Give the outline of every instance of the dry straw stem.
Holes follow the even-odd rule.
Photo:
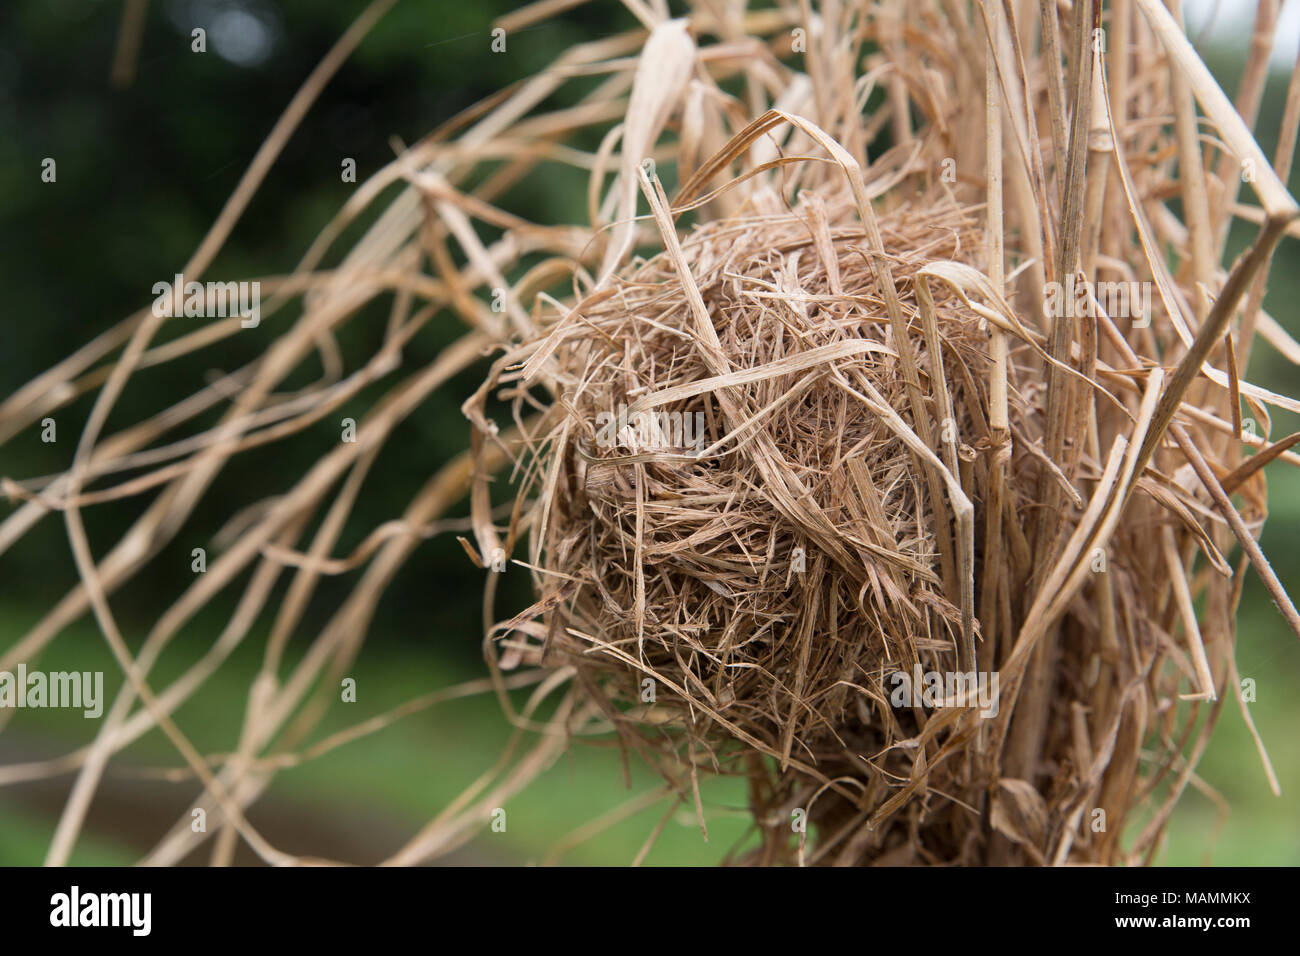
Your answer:
[[[1256,334],[1294,364],[1300,348],[1262,308],[1271,254],[1298,214],[1285,185],[1300,105],[1300,68],[1292,75],[1278,156],[1270,164],[1253,138],[1263,67],[1248,67],[1234,108],[1187,40],[1174,13],[1155,0],[1012,3],[783,3],[763,11],[701,3],[675,21],[662,3],[626,2],[637,28],[562,51],[553,66],[446,123],[363,184],[288,275],[267,278],[266,318],[300,301],[298,318],[249,330],[219,319],[155,346],[164,319],[138,312],[0,402],[0,442],[85,394],[96,403],[69,470],[3,484],[18,507],[0,523],[0,551],[12,550],[51,512],[63,513],[82,582],[0,655],[0,668],[35,662],[69,625],[92,610],[127,679],[91,744],[51,760],[0,767],[0,784],[77,774],[47,860],[68,860],[102,775],[140,735],[161,726],[185,763],[149,773],[202,785],[194,804],[214,820],[211,862],[228,863],[241,840],[269,863],[322,863],[277,849],[244,816],[282,772],[464,693],[495,692],[515,731],[505,752],[386,863],[425,863],[462,846],[575,741],[608,738],[665,779],[560,840],[548,862],[661,799],[666,809],[633,862],[644,861],[678,805],[689,802],[707,834],[707,774],[745,777],[754,825],[727,861],[758,864],[1144,863],[1154,859],[1171,809],[1190,783],[1226,694],[1236,694],[1235,617],[1245,567],[1253,565],[1294,630],[1300,619],[1256,542],[1267,513],[1266,468],[1298,465],[1295,441],[1242,433],[1241,399],[1258,419],[1300,403],[1249,382],[1245,362]],[[531,607],[496,610],[497,572],[486,570],[483,638],[489,677],[429,694],[328,737],[317,733],[390,582],[429,536],[468,529],[465,550],[485,570],[505,555],[537,592]],[[231,456],[263,454],[379,385],[356,433],[274,497],[231,514],[210,567],[134,641],[114,617],[113,592],[177,549]],[[469,448],[434,474],[403,510],[335,553],[384,462],[390,436],[437,389],[490,353],[484,384],[465,400]],[[254,633],[263,614],[272,621],[238,729],[225,753],[198,753],[172,715]],[[117,433],[102,433],[118,396],[146,370],[191,353],[218,355],[233,335],[262,337],[258,358]],[[184,273],[205,273],[311,100],[389,3],[374,4],[305,83]],[[506,192],[553,183],[558,167],[585,179],[587,201],[571,222],[531,223],[503,204]],[[215,600],[233,609],[223,631],[166,687],[149,684],[155,662],[199,611]],[[80,512],[149,495],[138,521],[113,547],[91,547]],[[369,356],[341,352],[336,332],[376,299],[390,304],[382,345]],[[466,335],[431,362],[405,370],[413,340],[438,320],[463,322]],[[145,859],[176,864],[206,843],[185,812]],[[900,674],[986,675],[985,691],[949,684],[935,697],[897,696]],[[295,665],[284,661],[311,599],[335,597],[335,611]],[[542,0],[501,20],[514,33],[580,5],[581,0]],[[1221,262],[1230,218],[1260,224],[1258,239],[1236,263]],[[1099,284],[1123,281],[1156,288],[1149,316]],[[339,234],[398,188],[352,249],[336,249]],[[1276,25],[1276,0],[1262,0],[1252,48],[1265,51]],[[1238,199],[1241,161],[1251,162],[1258,207]],[[292,392],[283,383],[314,362],[325,372]],[[323,578],[351,577],[336,596],[320,594]],[[468,493],[469,524],[446,515]],[[508,475],[513,502],[491,492]],[[813,829],[791,831],[796,808]]]

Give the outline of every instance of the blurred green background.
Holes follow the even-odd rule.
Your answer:
[[[151,285],[176,273],[198,244],[297,86],[365,5],[357,0],[151,0],[134,84],[118,91],[108,83],[122,5],[108,0],[10,0],[0,7],[0,304],[0,397],[152,299]],[[545,66],[566,46],[636,25],[619,4],[603,0],[509,38],[507,54],[489,54],[491,20],[514,5],[404,0],[373,30],[297,131],[208,276],[239,279],[289,271],[355,186],[339,181],[341,159],[355,158],[361,183],[393,157],[392,138],[410,144],[465,107]],[[284,850],[366,863],[386,857],[496,759],[508,731],[495,699],[487,696],[436,707],[281,775],[249,819]],[[1170,828],[1160,863],[1300,864],[1300,739],[1300,646],[1251,576],[1242,605],[1237,664],[1259,687],[1253,713],[1282,781],[1283,797],[1273,798],[1236,705],[1229,701],[1199,774],[1232,808],[1225,819],[1214,802],[1190,787]],[[441,687],[484,675],[478,638],[482,579],[450,535],[422,544],[388,590],[356,667],[358,701],[333,708],[317,738]],[[631,790],[624,786],[618,754],[606,746],[576,743],[568,756],[509,804],[506,833],[483,832],[452,860],[469,864],[541,861],[558,840],[659,782],[634,766]],[[338,437],[331,418],[274,449],[235,458],[185,532],[112,602],[133,648],[158,614],[160,595],[177,596],[191,580],[189,554],[242,505],[280,492]],[[130,863],[145,852],[196,795],[193,783],[161,784],[142,769],[179,763],[172,748],[157,730],[138,741],[109,769],[73,863]],[[430,473],[465,447],[469,430],[458,405],[482,377],[481,366],[455,379],[398,430],[377,462],[337,554],[346,554],[373,527],[397,515]],[[61,521],[48,520],[0,560],[0,649],[12,645],[77,579]],[[232,750],[270,622],[266,613],[233,658],[176,716],[195,744],[212,753]],[[736,780],[712,780],[704,787],[710,839],[704,842],[690,806],[674,813],[648,863],[716,863],[745,831],[745,792]],[[40,863],[73,777],[0,788],[0,864]],[[244,339],[136,376],[109,420],[111,432],[188,393],[216,364],[227,372],[253,357]],[[0,765],[55,756],[87,743],[95,726],[72,711],[19,711],[0,734]],[[35,426],[0,447],[0,474],[21,479],[67,468],[91,403],[82,400],[56,412],[60,441],[44,445]],[[1271,517],[1263,545],[1292,593],[1300,590],[1300,475],[1283,465],[1270,468]],[[87,618],[64,633],[41,659],[41,669],[104,670],[109,700],[121,679],[94,622]],[[619,865],[631,860],[666,808],[658,803],[566,853],[564,862]],[[556,175],[554,189],[510,194],[509,208],[538,221],[577,221],[583,216],[583,179]],[[219,631],[246,576],[192,623],[155,671],[155,688],[177,674]],[[1266,306],[1300,338],[1300,242],[1283,241]],[[289,650],[290,666],[360,571],[321,589]],[[1211,30],[1207,55],[1229,94],[1235,91],[1245,40]],[[100,555],[139,512],[130,504],[85,512],[89,535]],[[348,323],[340,343],[349,354],[366,354],[380,340],[387,302]],[[1260,343],[1251,379],[1295,395],[1297,371]],[[430,360],[460,329],[449,313],[411,345],[405,369]],[[1265,153],[1273,153],[1286,76],[1272,74],[1259,123]],[[515,568],[498,608],[526,600],[525,574]],[[208,53],[190,52],[190,29],[208,29]],[[358,418],[379,390],[364,393],[340,412]],[[1300,428],[1295,416],[1276,414],[1275,438]],[[57,161],[57,182],[40,182],[45,157]],[[335,247],[345,249],[374,217],[368,214]],[[294,319],[290,311],[262,321],[276,331]]]

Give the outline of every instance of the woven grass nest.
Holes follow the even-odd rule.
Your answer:
[[[270,391],[367,300],[394,295],[385,348],[315,396],[323,413],[399,365],[403,344],[446,308],[472,328],[437,360],[394,385],[345,444],[250,520],[217,565],[161,619],[95,747],[106,758],[132,732],[163,725],[205,787],[196,803],[223,822],[225,857],[236,833],[271,863],[299,861],[264,841],[242,815],[327,705],[312,682],[347,672],[388,581],[466,491],[473,530],[461,543],[486,573],[484,643],[491,681],[435,693],[390,718],[490,685],[532,749],[514,751],[388,861],[427,862],[466,842],[575,739],[604,736],[661,771],[671,802],[694,804],[705,827],[702,775],[746,777],[754,830],[727,860],[753,864],[1040,864],[1149,862],[1226,699],[1237,695],[1234,610],[1251,567],[1298,634],[1300,617],[1255,542],[1267,512],[1264,466],[1300,465],[1292,444],[1242,427],[1300,403],[1249,383],[1244,373],[1254,340],[1300,355],[1262,305],[1272,250],[1298,214],[1285,188],[1300,111],[1300,68],[1292,76],[1277,157],[1264,157],[1251,132],[1268,57],[1252,57],[1233,107],[1162,3],[962,4],[944,2],[743,6],[703,4],[675,20],[661,3],[628,3],[643,28],[567,50],[551,68],[407,149],[350,202],[262,312],[302,294],[304,311],[247,372],[221,430],[200,434],[153,484],[176,483],[132,532],[148,545],[112,558],[111,587],[177,530],[224,458],[313,416],[311,388],[278,415]],[[255,563],[246,600],[263,601],[277,572],[295,574],[234,754],[210,772],[167,716],[193,688],[149,689],[152,657],[202,601]],[[348,557],[330,556],[374,455],[423,397],[488,352],[489,376],[465,404],[471,446]],[[138,428],[96,458],[97,428],[158,327],[144,315],[0,406],[0,421],[13,428],[103,381],[76,376],[124,342],[72,470],[38,489],[72,515],[95,498],[86,485],[130,462],[153,431]],[[589,180],[586,223],[531,223],[511,214],[502,196],[522,184],[546,184],[546,162],[575,167]],[[301,663],[282,675],[278,652],[321,577],[366,569]],[[337,266],[321,268],[333,240],[390,182],[405,189]],[[530,573],[536,602],[525,609],[496,607],[500,569]],[[203,841],[182,818],[148,860],[173,863]],[[1252,246],[1224,262],[1226,227],[1235,217],[1260,224]],[[64,607],[7,654],[37,654],[66,621]],[[51,858],[66,856],[85,810],[67,810]],[[553,12],[543,2],[500,21],[509,36]],[[307,748],[312,757],[387,724],[387,717]],[[1268,50],[1276,11],[1261,2],[1254,46]],[[550,108],[547,98],[575,79],[589,82],[575,103]],[[250,626],[243,606],[221,640],[238,643]],[[91,793],[102,762],[72,758]],[[48,767],[0,768],[0,782],[31,778]],[[295,542],[319,509],[329,513],[311,543]],[[103,584],[87,552],[78,562],[84,579]],[[36,487],[7,486],[39,511]],[[1246,161],[1256,205],[1240,200]]]
[[[569,373],[557,378],[557,398],[521,494],[531,502],[541,615],[537,641],[507,640],[509,664],[568,665],[636,751],[656,752],[670,778],[685,764],[750,773],[760,753],[789,775],[778,785],[783,803],[812,788],[830,788],[812,808],[811,821],[821,824],[861,797],[868,753],[881,771],[906,777],[913,758],[904,751],[926,723],[923,714],[891,706],[893,674],[976,672],[972,580],[974,519],[988,506],[992,462],[1001,454],[1003,506],[1012,512],[1035,500],[1040,467],[1030,451],[1012,457],[1006,426],[990,427],[990,325],[969,307],[955,281],[980,279],[958,256],[980,249],[978,212],[926,196],[879,222],[898,312],[911,318],[899,344],[851,196],[843,189],[827,195],[808,189],[791,209],[775,193],[759,194],[735,216],[707,223],[562,314],[502,363],[494,386],[525,380],[541,355]],[[1011,422],[1022,442],[1041,441],[1041,414],[1015,386],[1035,376],[1016,362],[1037,357],[1032,340],[1007,365]],[[1006,586],[1021,587],[1031,569],[1008,550],[994,557]],[[952,780],[946,766],[932,783],[950,793],[979,792],[987,783],[964,767],[965,780]],[[964,477],[969,492],[916,471],[917,458]],[[903,418],[915,406],[932,426],[923,440]],[[871,785],[877,799],[890,791],[881,775]],[[788,813],[773,826],[789,833]]]

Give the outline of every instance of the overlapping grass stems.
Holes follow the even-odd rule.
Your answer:
[[[1291,76],[1278,157],[1264,157],[1252,137],[1278,5],[1264,0],[1235,108],[1157,0],[992,3],[916,2],[781,4],[770,10],[702,2],[674,21],[661,1],[625,0],[644,28],[567,49],[549,69],[434,132],[361,187],[290,276],[265,279],[264,331],[282,305],[301,296],[303,313],[252,362],[133,427],[101,436],[108,414],[135,371],[243,334],[236,316],[154,346],[162,320],[142,310],[0,404],[0,436],[8,439],[81,394],[96,393],[94,410],[67,473],[4,486],[20,503],[0,526],[0,550],[54,512],[66,522],[83,582],[0,657],[0,670],[34,660],[73,621],[92,610],[129,679],[89,745],[58,760],[0,767],[0,784],[76,772],[47,860],[66,862],[107,762],[152,727],[162,727],[202,785],[216,862],[229,861],[239,838],[273,864],[304,861],[269,844],[243,815],[280,771],[448,698],[495,688],[518,731],[499,763],[388,861],[421,863],[461,846],[577,736],[609,734],[664,773],[668,805],[699,801],[699,775],[723,771],[748,777],[756,833],[734,856],[748,863],[1109,863],[1149,861],[1228,695],[1236,697],[1234,610],[1250,564],[1299,634],[1300,619],[1254,542],[1267,513],[1263,465],[1300,459],[1267,433],[1268,407],[1300,408],[1241,377],[1257,335],[1294,361],[1300,349],[1261,307],[1271,253],[1298,213],[1285,188],[1300,115],[1300,68]],[[312,738],[392,576],[468,489],[474,518],[469,553],[484,566],[506,554],[531,570],[538,604],[500,622],[487,575],[487,679],[431,694],[338,735]],[[179,534],[228,459],[321,421],[368,384],[393,381],[357,430],[265,507],[238,516],[236,535],[130,654],[108,599]],[[485,385],[467,401],[471,445],[349,556],[332,555],[377,455],[395,426],[487,348],[498,352]],[[265,611],[274,621],[233,754],[201,755],[170,716],[225,660]],[[183,274],[201,277],[314,96],[391,0],[367,11],[302,88]],[[552,162],[590,174],[586,223],[530,223],[493,204],[511,186],[546,183]],[[251,567],[228,626],[178,680],[153,689],[149,672],[187,620]],[[1044,311],[1049,288],[1069,279],[1152,283],[1152,319]],[[985,718],[971,700],[893,707],[892,673],[997,672],[998,713]],[[597,419],[623,405],[632,413],[704,415],[703,453],[628,431],[598,442]],[[300,662],[286,668],[281,656],[323,577],[365,568]],[[152,495],[133,528],[97,562],[80,521],[85,506]],[[385,345],[371,357],[340,355],[333,335],[367,301],[392,296]],[[431,364],[397,375],[405,344],[450,309],[470,330]],[[321,267],[341,231],[393,182],[407,186],[336,266]],[[186,811],[145,859],[172,864],[205,842]],[[1226,227],[1234,217],[1261,224],[1248,253],[1225,262]],[[493,511],[488,481],[506,465],[519,493],[509,517]],[[275,389],[319,353],[326,379],[294,394]],[[572,4],[546,0],[504,18],[507,35]],[[557,88],[599,78],[574,108],[547,105]],[[487,416],[492,395],[514,402],[514,423],[505,432]],[[223,409],[217,428],[173,434],[212,409]],[[594,154],[574,145],[591,128],[604,136]],[[291,581],[278,607],[267,606],[280,575]],[[1264,435],[1242,429],[1242,401]],[[507,690],[535,686],[521,709]],[[484,244],[475,222],[502,232]]]

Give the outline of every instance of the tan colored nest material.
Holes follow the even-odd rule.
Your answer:
[[[955,581],[948,501],[931,499],[908,442],[918,441],[891,410],[908,404],[898,353],[850,199],[805,192],[797,209],[772,208],[705,225],[682,240],[682,260],[710,318],[715,344],[700,333],[673,257],[662,253],[546,325],[516,355],[551,353],[561,397],[525,494],[538,493],[534,526],[546,529],[532,558],[547,570],[536,577],[540,592],[565,596],[548,614],[547,643],[534,662],[572,662],[586,679],[608,676],[607,694],[626,703],[640,700],[642,674],[666,688],[660,706],[707,737],[735,737],[776,758],[810,769],[816,743],[836,734],[887,670],[934,662],[957,646],[962,610],[947,598],[940,567]],[[928,313],[945,360],[937,363],[918,327],[911,345],[927,406],[952,409],[950,433],[969,437],[952,450],[970,467],[989,446],[987,328],[943,284]],[[951,203],[921,204],[881,223],[900,303],[914,314],[919,267],[976,247],[978,218]],[[1012,469],[1022,499],[1032,497],[1034,469],[1017,460]],[[1024,426],[1026,404],[1014,390],[1017,431],[1036,437],[1042,425]]]
[[[1284,187],[1300,122],[1300,66],[1289,88],[1278,155],[1270,160],[1251,133],[1267,57],[1248,62],[1234,109],[1159,0],[969,5],[948,0],[745,9],[740,4],[700,4],[687,20],[671,21],[660,2],[626,4],[644,28],[563,52],[555,67],[472,111],[399,156],[355,195],[290,276],[265,279],[261,332],[242,331],[238,317],[153,345],[164,320],[146,309],[0,404],[1,440],[79,395],[96,391],[95,409],[68,472],[5,487],[22,504],[0,525],[0,551],[59,512],[67,524],[82,583],[0,657],[0,670],[33,660],[76,618],[92,610],[129,679],[88,746],[59,760],[0,767],[0,785],[76,770],[48,861],[63,863],[106,765],[136,738],[161,726],[194,776],[217,835],[212,860],[229,862],[237,837],[276,864],[299,859],[271,845],[243,814],[283,770],[426,706],[495,687],[520,732],[542,730],[532,749],[490,771],[390,859],[424,862],[464,844],[575,738],[615,732],[627,752],[656,764],[674,795],[705,812],[698,777],[719,771],[747,776],[756,833],[736,858],[755,863],[1147,863],[1228,695],[1235,695],[1235,609],[1249,565],[1295,631],[1300,619],[1255,542],[1267,510],[1263,467],[1300,460],[1268,433],[1267,407],[1300,408],[1240,374],[1257,338],[1294,360],[1300,348],[1261,307],[1272,252],[1298,208]],[[497,574],[488,574],[486,645],[492,680],[439,691],[340,735],[312,741],[313,729],[361,649],[378,601],[411,554],[468,488],[475,540],[465,548],[485,568],[510,560],[531,569],[538,603],[515,614],[493,610]],[[131,652],[111,609],[111,595],[178,538],[231,454],[250,453],[333,413],[372,384],[389,382],[413,336],[450,309],[472,329],[433,361],[392,382],[356,428],[283,494],[233,514],[218,554]],[[333,553],[372,466],[399,422],[486,350],[497,353],[488,379],[466,404],[472,442],[348,556]],[[258,358],[140,424],[102,434],[120,392],[134,373],[234,335],[264,334],[284,303],[302,297],[302,315],[258,350]],[[171,716],[246,637],[286,571],[290,576],[232,754],[200,755]],[[308,82],[184,273],[199,278],[312,97],[391,0],[380,0]],[[528,223],[494,204],[512,186],[548,187],[547,163],[578,168],[589,179],[585,226]],[[193,614],[235,581],[245,581],[235,612],[216,643],[164,687],[150,673]],[[364,568],[326,625],[292,667],[283,651],[326,577]],[[153,494],[133,529],[114,548],[91,549],[80,510],[124,497]],[[333,338],[367,301],[392,294],[383,348],[361,362]],[[336,266],[322,267],[334,238],[394,181],[402,192]],[[147,859],[175,863],[206,840],[185,813]],[[1225,262],[1226,229],[1234,219],[1262,224],[1247,254]],[[492,475],[513,462],[517,500],[507,519],[489,495]],[[1071,291],[1114,282],[1149,292],[1149,311],[1133,300]],[[1267,50],[1276,4],[1260,3],[1254,49]],[[325,378],[299,392],[282,384],[319,358]],[[506,19],[521,31],[557,7],[547,0]],[[513,402],[514,428],[500,432],[488,400]],[[210,409],[221,409],[221,426],[173,437]],[[585,83],[576,104],[550,105],[569,80]],[[899,674],[923,676],[914,696],[895,700]],[[1241,201],[1243,168],[1258,206]],[[536,684],[522,707],[508,691]]]
[[[512,663],[569,664],[639,750],[660,734],[637,732],[645,721],[684,727],[706,752],[734,740],[826,784],[828,766],[846,780],[866,779],[880,801],[890,766],[905,776],[911,758],[887,755],[919,732],[915,714],[890,707],[887,674],[955,670],[964,630],[958,576],[970,571],[946,488],[936,498],[916,455],[927,446],[893,410],[910,405],[898,348],[851,200],[843,190],[828,196],[806,190],[793,210],[763,193],[736,217],[709,223],[682,239],[680,259],[663,252],[546,323],[510,360],[551,356],[559,395],[523,494],[536,497],[529,519],[543,532],[530,556],[546,611],[541,646],[510,643]],[[990,428],[988,326],[928,264],[978,251],[980,216],[943,197],[920,196],[879,223],[900,307],[915,320],[906,335],[923,407],[950,440],[941,452],[964,479],[977,513],[989,499],[987,456],[998,444]],[[1013,511],[1034,500],[1040,459],[1024,447],[1041,440],[1042,422],[1016,385],[1037,378],[1036,353],[1028,345],[1013,352],[1008,367],[1013,431],[1024,443],[1011,462],[1002,500]],[[943,766],[932,787],[975,800],[988,783],[960,764],[963,780],[949,780],[954,763]],[[1024,547],[994,555],[1005,585],[1020,589],[1030,573]],[[702,333],[680,267],[697,290],[711,325]],[[728,766],[747,751],[723,746],[710,759]],[[641,707],[648,676],[656,689],[654,706]],[[499,385],[528,376],[527,366],[501,375]],[[918,283],[929,292],[919,307]]]
[[[869,836],[852,841],[846,858],[978,862],[979,806],[1000,790],[996,764],[971,747],[982,731],[940,714],[894,700],[899,674],[988,674],[999,655],[963,613],[986,583],[1004,634],[1021,629],[1028,609],[1018,599],[1037,572],[1026,537],[1042,483],[1068,485],[1042,452],[1042,346],[999,301],[983,311],[1015,335],[1004,369],[1010,443],[992,428],[990,322],[973,308],[967,291],[989,289],[962,259],[979,255],[981,215],[944,195],[919,195],[878,221],[898,308],[908,319],[905,348],[900,349],[851,195],[809,189],[788,209],[774,193],[759,193],[735,216],[705,224],[564,310],[541,315],[534,336],[499,360],[488,387],[521,397],[547,361],[557,399],[530,442],[536,454],[518,491],[530,505],[519,524],[540,530],[527,556],[540,596],[541,628],[513,630],[529,611],[504,625],[507,665],[568,666],[632,748],[659,761],[672,780],[691,763],[772,778],[761,817],[772,820],[765,859],[780,859],[791,810],[817,795],[810,819],[828,828],[864,822],[847,809],[872,808]],[[1092,708],[1105,646],[1097,615],[1081,602],[1060,620],[1071,653],[1054,663],[1054,714],[1066,720],[1036,758],[1054,773],[1075,763],[1074,706]],[[1141,534],[1103,560],[1117,588],[1116,611],[1133,641],[1150,643],[1168,591],[1167,569],[1144,560],[1147,540],[1178,524],[1177,515],[1156,509],[1141,517]],[[1007,538],[994,550],[973,546],[975,521],[985,523],[997,479]],[[1084,502],[1049,516],[1054,533],[1073,532]],[[919,742],[939,743],[926,776],[915,777]],[[1044,812],[1035,793],[1012,787],[1018,812]],[[912,795],[929,797],[920,818],[899,813]],[[1085,460],[1079,477],[1102,480],[1102,464]],[[966,653],[966,635],[983,644],[976,661]],[[1123,667],[1130,697],[1137,680]]]

